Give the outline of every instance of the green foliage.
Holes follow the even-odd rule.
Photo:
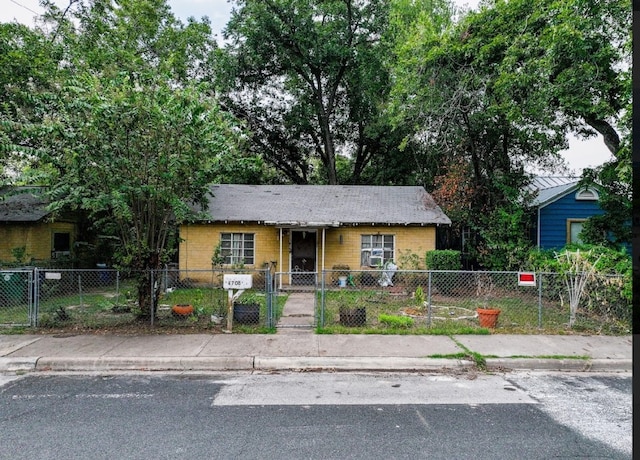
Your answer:
[[[21,264],[25,261],[26,255],[26,246],[23,245],[23,246],[11,248],[11,252],[14,259],[17,263]]]
[[[117,1],[96,2],[67,10],[67,17],[54,5],[48,3],[47,19],[54,27],[56,37],[46,37],[38,46],[46,49],[47,38],[58,44],[60,52],[54,56],[65,65],[50,65],[43,91],[30,91],[27,118],[15,136],[15,143],[25,143],[32,147],[38,162],[49,167],[53,213],[65,210],[84,212],[93,223],[94,230],[116,241],[114,260],[117,266],[139,273],[138,299],[143,316],[148,316],[152,298],[160,293],[149,293],[150,280],[147,269],[157,269],[170,258],[176,247],[178,224],[195,217],[205,205],[209,184],[219,177],[218,167],[226,156],[233,156],[237,150],[239,132],[236,123],[229,114],[221,110],[206,77],[215,46],[208,23],[191,20],[185,27],[171,14],[165,0]],[[27,88],[12,99],[15,104],[27,105],[19,97],[26,95]]]
[[[560,251],[532,249],[528,254],[527,260],[524,266],[526,270],[546,272],[561,272],[563,267],[556,256],[564,254],[567,251],[581,251],[584,257],[593,264],[597,262],[596,269],[596,273],[603,275],[619,275],[630,276],[632,268],[632,260],[630,255],[623,249],[612,249],[608,247],[602,246],[582,244],[578,245],[573,244],[567,246]]]
[[[531,250],[524,269],[540,272],[558,273],[558,276],[548,276],[543,278],[543,297],[549,299],[567,296],[566,276],[570,267],[562,261],[566,259],[566,253],[580,251],[581,256],[585,258],[587,263],[591,265],[595,264],[594,274],[584,288],[582,297],[583,315],[593,315],[598,318],[608,318],[607,322],[597,321],[600,327],[614,328],[610,332],[626,332],[631,317],[632,301],[632,260],[630,255],[623,249],[618,250],[603,246],[579,245],[569,245],[558,253],[551,251]],[[579,325],[584,318],[577,317],[574,324]],[[616,327],[611,325],[617,322],[621,324]],[[589,329],[594,329],[590,324]]]
[[[221,242],[218,242],[218,243],[214,249],[214,251],[211,260],[212,266],[216,268],[219,268],[223,266],[225,259],[223,255],[222,254],[222,249]]]
[[[473,251],[479,263],[487,270],[514,271],[519,269],[528,252],[533,245],[531,241],[527,236],[527,229],[529,225],[529,216],[522,206],[507,204],[499,206],[488,214],[479,219],[480,224],[478,228],[480,242]]]
[[[418,308],[424,308],[425,300],[425,296],[423,288],[420,286],[418,286],[415,291],[414,296]]]
[[[414,252],[410,249],[403,250],[399,251],[399,255],[397,258],[398,268],[401,270],[419,270],[421,267],[421,263],[420,256]]]
[[[303,0],[239,0],[225,31],[231,42],[224,57],[226,70],[219,80],[228,97],[225,101],[249,126],[253,134],[248,148],[259,153],[292,183],[304,183],[315,180],[320,183],[337,184],[339,179],[356,183],[373,156],[385,154],[388,150],[385,140],[391,130],[380,114],[388,89],[388,74],[382,63],[386,51],[380,39],[386,26],[388,2],[381,0],[358,2]]]
[[[384,314],[380,314],[378,317],[378,321],[382,324],[394,328],[411,328],[414,324],[414,319],[410,317],[406,316],[400,316]]]
[[[235,302],[236,304],[255,305],[265,305],[265,296],[258,293],[252,290],[247,290],[241,294]]]
[[[598,205],[606,212],[602,215],[591,216],[584,224],[581,233],[582,240],[589,244],[607,246],[615,249],[631,243],[631,216],[632,212],[631,193],[631,179],[624,171],[631,160],[620,155],[616,159],[594,170],[586,168],[583,172],[582,183],[587,186],[594,184],[599,184],[599,196]]]
[[[561,165],[560,151],[566,148],[567,134],[572,133],[585,138],[601,134],[609,150],[616,156],[615,169],[616,181],[609,181],[614,192],[619,184],[630,184],[629,119],[623,115],[630,110],[630,11],[628,0],[608,0],[604,2],[587,2],[580,0],[521,0],[489,2],[477,11],[462,15],[456,24],[441,19],[445,9],[437,2],[413,2],[398,0],[393,3],[393,53],[390,62],[393,86],[390,96],[389,113],[397,126],[411,126],[412,134],[407,135],[404,146],[414,146],[412,162],[430,171],[423,179],[453,220],[453,229],[459,233],[464,226],[476,232],[478,246],[472,253],[486,269],[515,269],[527,249],[527,241],[521,237],[526,224],[526,204],[520,201],[520,193],[527,180],[526,170],[534,165],[546,171]],[[611,211],[623,210],[618,221],[599,219],[597,233],[602,237],[605,223],[613,223],[620,229],[620,219],[628,218],[628,204],[618,199],[611,202]],[[626,196],[618,191],[610,196]]]
[[[429,270],[461,270],[461,255],[460,251],[452,250],[434,250],[426,252],[426,264]]]

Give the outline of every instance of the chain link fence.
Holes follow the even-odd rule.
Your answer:
[[[251,275],[252,287],[241,293],[235,290],[236,298],[231,298],[223,285],[224,274],[237,274],[238,270],[213,270],[191,271],[166,269],[158,271],[135,272],[102,268],[89,270],[55,269],[37,269],[0,272],[0,326],[34,326],[53,329],[111,329],[155,327],[200,330],[224,328],[229,325],[227,319],[231,310],[234,330],[251,332],[274,327],[278,310],[272,301],[284,304],[284,300],[272,295],[272,289],[266,290],[273,282],[270,270],[241,270],[245,274]]]
[[[0,325],[5,326],[28,326],[34,323],[35,319],[35,313],[33,309],[33,292],[32,288],[33,284],[32,280],[33,272],[30,270],[0,270]]]
[[[520,285],[518,272],[413,271],[351,270],[349,271],[324,271],[320,300],[320,327],[333,332],[352,332],[351,328],[364,328],[382,333],[459,333],[472,332],[484,325],[499,331],[514,333],[558,333],[567,330],[570,314],[567,282],[565,277],[559,274],[543,273],[536,274],[532,285]],[[615,334],[631,332],[630,288],[623,277],[597,277],[588,281],[576,314],[577,320],[571,330]],[[485,314],[492,314],[497,323],[485,323]]]
[[[87,270],[26,268],[0,271],[0,326],[36,326],[42,328],[73,330],[94,329],[135,331],[149,327],[183,331],[227,330],[230,321],[235,332],[271,332],[276,327],[289,291],[306,291],[315,296],[314,324],[327,332],[426,333],[476,333],[480,327],[479,309],[500,310],[493,330],[506,333],[563,333],[567,331],[609,334],[625,334],[631,331],[631,280],[620,276],[595,276],[587,283],[575,313],[575,323],[568,329],[571,301],[566,277],[559,274],[537,272],[532,286],[520,286],[517,272],[504,272],[345,270],[329,270],[319,273],[311,272],[273,273],[269,270],[186,270],[168,269],[150,272],[125,272],[106,268]],[[236,290],[229,292],[224,286],[224,275],[251,274],[252,287],[241,294]]]

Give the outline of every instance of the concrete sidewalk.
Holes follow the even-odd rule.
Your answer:
[[[190,371],[248,370],[438,371],[444,369],[468,369],[476,367],[477,363],[463,354],[485,358],[487,370],[539,370],[632,372],[632,336],[502,335],[418,336],[412,335],[318,335],[309,332],[305,334],[266,334],[262,335],[236,334],[136,335],[0,335],[0,371],[22,372],[29,371],[104,371],[127,370]]]

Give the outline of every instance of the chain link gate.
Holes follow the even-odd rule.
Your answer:
[[[0,270],[0,325],[5,326],[30,326],[35,325],[37,316],[34,305],[34,291],[35,285],[33,281],[33,271],[29,270]]]

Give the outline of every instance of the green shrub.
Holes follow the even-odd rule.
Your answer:
[[[626,322],[630,321],[632,304],[632,262],[631,257],[624,249],[618,250],[605,247],[580,244],[582,245],[568,245],[560,251],[546,250],[533,250],[529,252],[525,266],[527,270],[558,274],[543,277],[543,299],[555,299],[561,296],[567,296],[567,289],[564,276],[566,270],[555,255],[578,250],[592,263],[597,263],[595,268],[594,279],[587,284],[581,304],[587,306],[588,310],[602,317],[611,317]]]
[[[452,250],[433,250],[426,253],[426,265],[429,270],[437,270],[450,271],[461,270],[461,255],[460,251]],[[457,273],[434,273],[432,278],[434,286],[440,295],[452,295],[459,280]]]
[[[460,270],[462,266],[461,263],[461,255],[460,251],[452,250],[432,250],[426,252],[426,265],[429,270]]]

